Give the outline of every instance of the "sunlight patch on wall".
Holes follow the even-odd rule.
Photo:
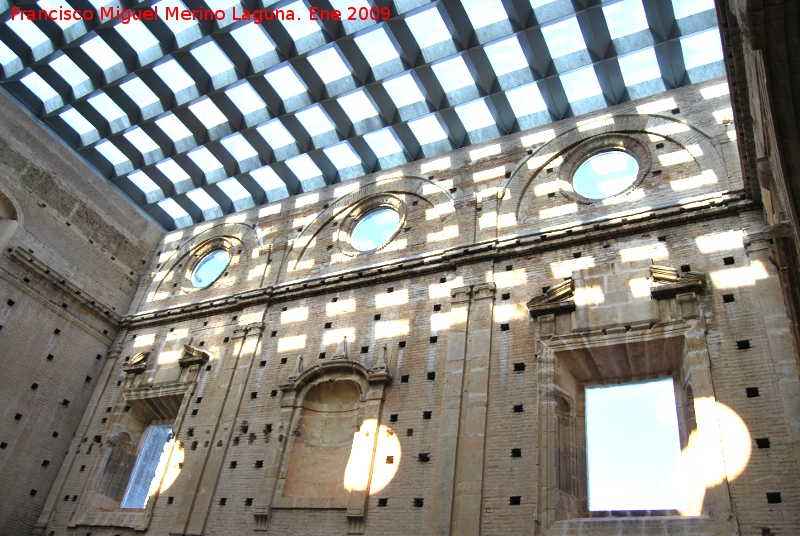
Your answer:
[[[135,348],[139,348],[147,346],[152,346],[155,340],[155,333],[149,334],[139,334],[135,340],[133,346]]]
[[[647,131],[653,133],[649,135],[650,141],[659,141],[665,137],[689,131],[690,127],[684,123],[678,122],[668,122],[664,124],[652,127],[648,127]]]
[[[376,294],[375,299],[375,307],[378,309],[406,304],[409,300],[407,288],[387,293]]]
[[[393,320],[391,321],[380,321],[375,323],[374,332],[376,339],[389,338],[409,334],[409,320]]]
[[[281,213],[282,203],[271,204],[260,209],[258,215],[259,218],[263,218],[272,215],[276,215]]]
[[[701,253],[708,253],[718,251],[740,249],[744,247],[743,242],[744,234],[743,230],[733,230],[723,232],[697,236],[695,239],[697,246]]]
[[[295,202],[295,208],[301,208],[301,207],[317,203],[319,200],[319,193],[312,193],[307,195],[298,197]]]
[[[629,280],[629,285],[631,292],[632,296],[638,298],[651,297],[651,280],[647,278],[637,278]]]
[[[453,213],[455,212],[454,201],[447,201],[447,202],[434,205],[432,208],[426,210],[426,220],[431,220],[436,219],[446,214]]]
[[[455,278],[444,283],[435,283],[428,285],[429,299],[444,298],[451,298],[451,289],[464,286],[462,275]]]
[[[574,294],[574,301],[577,306],[587,306],[596,305],[604,302],[604,294],[600,286],[592,286],[590,287],[586,287],[576,288]]]
[[[450,157],[442,158],[428,162],[422,164],[420,169],[422,174],[427,174],[435,171],[439,171],[449,169],[451,166],[451,161]]]
[[[349,345],[352,345],[355,338],[354,332],[354,328],[345,328],[325,330],[322,342],[324,346],[337,345],[346,337]],[[349,347],[348,352],[352,351],[353,349]]]
[[[396,434],[384,425],[378,426],[376,419],[365,419],[358,431],[353,434],[353,441],[349,458],[344,473],[344,488],[348,491],[365,491],[369,484],[370,494],[378,493],[393,479],[399,467],[401,458],[401,446]],[[394,463],[390,464],[385,463],[386,456],[394,456]]]
[[[472,177],[473,182],[480,182],[497,178],[505,176],[505,166],[500,166],[474,173]]]
[[[669,254],[665,244],[660,242],[660,243],[620,249],[620,257],[623,262],[652,259],[654,260],[667,258]]]
[[[441,189],[448,190],[453,187],[453,183],[452,179],[448,179],[443,181],[438,181],[434,184],[430,183],[426,183],[423,185],[422,192],[425,196],[439,193],[443,190]]]
[[[637,111],[640,115],[648,115],[666,111],[678,108],[677,104],[673,98],[666,98],[654,102],[646,103],[636,107]]]
[[[636,189],[624,194],[606,198],[601,201],[604,206],[610,206],[624,203],[632,201],[636,201],[644,199],[645,195],[644,190],[640,188],[636,188]]]
[[[493,144],[486,147],[480,149],[476,149],[469,152],[469,157],[472,163],[473,162],[486,157],[501,154],[502,148],[500,144]]]
[[[300,335],[283,337],[279,338],[278,342],[277,351],[282,352],[303,349],[306,345],[306,334]]]
[[[678,179],[670,181],[671,188],[675,191],[681,191],[717,183],[718,179],[715,172],[712,170],[705,170],[702,174],[682,179]]]
[[[564,278],[572,276],[573,271],[580,270],[595,266],[595,261],[593,256],[583,256],[576,259],[572,259],[550,263],[550,267],[554,278]]]
[[[168,244],[173,242],[178,241],[183,238],[184,232],[182,231],[178,231],[166,235],[164,238],[164,244]]]
[[[763,264],[759,261],[751,261],[751,265],[746,267],[725,269],[711,272],[709,274],[714,288],[721,289],[736,288],[744,286],[754,286],[756,281],[765,279],[770,276]]]
[[[594,118],[577,122],[578,131],[583,132],[592,130],[606,126],[615,124],[614,120],[611,114],[607,114]]]
[[[522,147],[525,148],[535,145],[542,144],[555,139],[556,135],[554,129],[550,129],[545,131],[544,131],[521,137],[520,140]]]
[[[456,225],[452,225],[448,226],[445,226],[442,231],[427,234],[427,242],[433,242],[451,239],[452,238],[458,237],[459,233],[458,226]]]
[[[562,157],[553,158],[558,154],[554,152],[538,156],[531,157],[526,164],[528,169],[534,170],[538,169],[546,164],[548,168],[555,167],[559,166],[563,161]]]
[[[331,317],[352,312],[356,310],[356,306],[355,299],[349,298],[351,299],[340,299],[335,302],[330,302],[326,304],[326,316]]]
[[[526,284],[528,281],[527,272],[524,268],[520,268],[509,271],[494,271],[493,274],[494,282],[497,288],[510,288]]]
[[[568,203],[563,205],[556,207],[545,209],[539,211],[539,219],[547,219],[555,217],[562,216],[569,214],[578,213],[578,203]]]
[[[304,306],[300,307],[291,308],[281,312],[280,321],[281,325],[290,323],[306,321],[308,318],[308,308]]]

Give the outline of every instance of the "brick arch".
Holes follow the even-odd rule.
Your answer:
[[[16,207],[20,206],[16,203],[7,195],[0,190],[0,250],[1,252],[10,241],[17,229],[21,223],[21,214]]]

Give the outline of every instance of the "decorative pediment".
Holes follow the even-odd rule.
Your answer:
[[[148,359],[151,353],[150,350],[146,352],[141,352],[133,356],[133,358],[123,365],[123,371],[127,374],[140,374],[146,371]]]
[[[680,272],[674,268],[656,265],[650,266],[651,276],[651,295],[653,299],[661,299],[670,298],[682,293],[702,291],[706,286],[706,277],[704,273],[694,271]]]
[[[210,353],[199,348],[185,344],[184,345],[184,355],[178,360],[180,367],[187,367],[193,365],[201,365],[206,363],[210,359],[211,355]]]
[[[532,317],[535,318],[542,315],[575,311],[575,305],[572,299],[574,294],[574,284],[571,277],[558,284],[549,288],[539,296],[534,297],[526,304]]]

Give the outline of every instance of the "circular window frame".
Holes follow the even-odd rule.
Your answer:
[[[182,292],[196,292],[206,290],[214,286],[219,279],[224,275],[230,264],[233,259],[234,244],[224,238],[215,238],[202,243],[191,251],[187,256],[185,264],[186,268],[183,274]],[[196,287],[193,283],[193,275],[196,269],[199,265],[206,257],[214,252],[219,250],[223,250],[227,252],[230,258],[224,270],[212,281],[207,285],[203,287]]]
[[[383,250],[396,239],[405,226],[407,209],[404,201],[397,196],[390,194],[379,194],[362,200],[355,204],[344,217],[335,236],[334,243],[340,252],[351,257],[378,253]],[[382,208],[391,209],[398,213],[400,219],[396,231],[380,246],[372,250],[362,251],[355,248],[351,242],[351,236],[356,226],[365,216]]]
[[[578,144],[568,151],[564,156],[564,162],[559,169],[559,186],[562,194],[573,201],[589,205],[609,199],[626,195],[641,185],[645,178],[649,175],[652,165],[651,153],[647,145],[642,141],[633,136],[622,134],[607,134],[593,137]],[[637,175],[633,182],[623,190],[613,195],[598,199],[587,198],[576,191],[573,185],[574,175],[579,168],[591,158],[600,154],[617,150],[632,156],[639,166]]]

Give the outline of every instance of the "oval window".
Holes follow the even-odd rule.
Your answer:
[[[351,244],[357,251],[370,251],[379,248],[388,242],[400,226],[400,214],[394,210],[387,208],[380,208],[369,213],[359,220],[352,232],[351,239]]]
[[[629,153],[613,150],[594,155],[582,163],[574,174],[572,182],[574,190],[582,196],[589,199],[598,200],[616,195],[626,190],[636,181],[639,169],[638,162]]]
[[[197,288],[205,288],[215,281],[224,271],[230,262],[231,257],[228,251],[224,249],[218,249],[208,254],[199,261],[192,273],[192,285]]]

